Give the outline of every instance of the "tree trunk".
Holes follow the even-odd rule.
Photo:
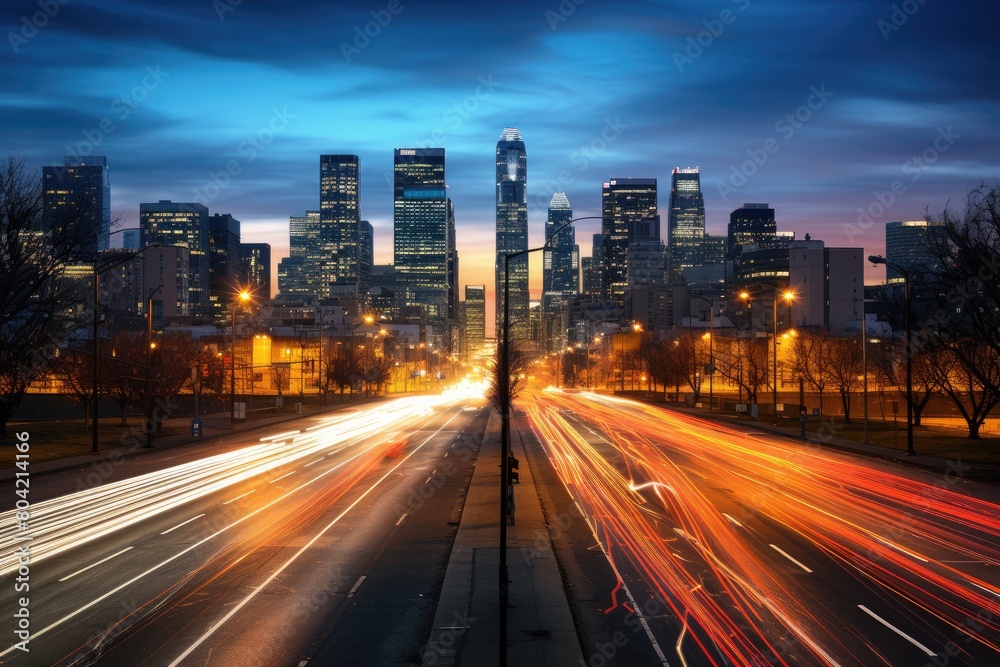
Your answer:
[[[119,426],[124,427],[128,427],[128,408],[129,406],[127,402],[124,402],[120,404],[121,410],[121,420]]]
[[[980,428],[983,423],[975,419],[967,419],[968,428],[969,432],[968,438],[976,440],[980,439]]]
[[[842,394],[842,403],[844,411],[844,424],[850,424],[850,394]]]

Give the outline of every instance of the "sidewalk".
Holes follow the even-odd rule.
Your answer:
[[[499,593],[500,419],[495,411],[491,416],[477,460],[450,558],[423,662],[424,666],[457,665],[496,666],[499,662]],[[516,525],[507,527],[507,560],[509,569],[508,664],[520,667],[557,666],[574,667],[584,662],[581,648],[530,470],[519,433],[512,429],[512,454],[520,460],[519,484],[515,485]]]
[[[204,443],[234,435],[262,429],[273,425],[305,418],[316,417],[337,409],[360,405],[373,400],[364,398],[341,404],[334,402],[320,409],[296,414],[292,411],[264,418],[236,422],[235,426],[230,427],[230,412],[212,413],[200,416],[202,423],[202,437],[194,439],[189,432],[154,438],[154,448],[148,449],[144,448],[145,436],[140,436],[141,443],[131,447],[117,448],[105,448],[95,455],[89,453],[90,436],[81,434],[81,452],[86,447],[87,453],[29,464],[32,477],[85,467],[95,462],[139,456],[184,445]],[[17,468],[12,466],[0,471],[0,485],[12,482],[16,478]],[[186,424],[190,424],[190,419],[183,419]],[[31,427],[22,427],[30,433]]]
[[[748,430],[777,434],[801,443],[806,442],[818,447],[827,447],[843,451],[890,460],[934,472],[938,472],[965,480],[1000,486],[1000,466],[987,463],[967,462],[960,459],[948,459],[920,454],[905,456],[902,450],[867,444],[850,439],[837,437],[831,433],[813,432],[807,431],[805,441],[801,438],[799,425],[793,426],[775,425],[770,421],[771,417],[762,417],[755,421],[744,419],[737,420],[731,417],[717,413],[710,413],[702,409],[665,405],[669,409],[706,420],[725,424],[733,428],[744,428]],[[834,425],[830,431],[836,430]]]

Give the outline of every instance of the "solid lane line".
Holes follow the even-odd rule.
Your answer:
[[[297,471],[294,470],[278,478],[274,479],[268,482],[272,484],[293,474]]]
[[[770,544],[769,546],[779,553],[806,572],[811,574],[813,571],[802,563],[780,548],[774,544]]]
[[[400,526],[408,515],[407,513],[404,513],[395,524],[395,526]]]
[[[167,530],[160,533],[160,535],[165,535],[187,524],[192,522],[206,515],[202,513]]]
[[[921,650],[930,657],[937,657],[937,654],[918,641],[873,612],[864,605],[857,605],[860,609],[892,631],[908,641]]]
[[[223,502],[223,505],[227,505],[254,492],[255,492],[256,488],[252,490],[238,496],[227,501]]]
[[[65,581],[77,575],[87,571],[134,548],[131,546],[120,551],[77,571],[58,580],[60,582]]]
[[[317,459],[306,464],[302,467],[308,467],[314,464],[324,460],[325,457],[320,457],[322,458]]]

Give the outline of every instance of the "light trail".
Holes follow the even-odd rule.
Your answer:
[[[866,635],[865,616],[856,613],[862,598],[850,606],[824,596],[814,563],[791,557],[795,547],[776,538],[788,530],[819,552],[824,570],[840,568],[856,580],[858,593],[872,592],[896,607],[926,645],[945,647],[956,637],[966,637],[993,651],[1000,651],[1000,608],[996,576],[961,563],[1000,566],[1000,506],[958,492],[941,483],[933,485],[868,466],[806,446],[784,444],[779,441],[614,397],[585,393],[533,392],[519,404],[527,413],[561,479],[583,507],[616,573],[626,564],[673,614],[684,641],[677,643],[679,658],[702,664],[887,664],[881,650]],[[601,442],[589,438],[594,429],[600,432]]]
[[[52,557],[175,509],[195,500],[261,476],[305,458],[312,458],[339,446],[352,447],[382,432],[387,425],[432,414],[434,410],[475,395],[476,387],[463,387],[461,391],[446,392],[440,396],[408,397],[394,400],[360,412],[324,417],[321,424],[304,431],[295,431],[263,437],[260,444],[190,462],[33,504],[31,510],[31,555],[33,566]],[[14,571],[18,568],[16,509],[0,513],[0,576]]]
[[[277,454],[278,459],[295,460],[336,446],[335,451],[348,450],[339,463],[277,495],[261,499],[262,503],[243,514],[227,516],[225,522],[210,523],[192,541],[160,560],[135,565],[137,574],[127,573],[121,582],[102,587],[72,612],[68,610],[32,630],[32,640],[60,629],[70,621],[97,608],[113,596],[148,578],[197,549],[206,549],[195,570],[185,569],[182,580],[155,585],[161,590],[115,622],[95,640],[99,644],[107,637],[120,637],[125,630],[154,621],[154,616],[191,603],[206,586],[234,567],[262,544],[269,544],[285,535],[304,529],[364,479],[384,466],[387,443],[380,436],[387,422],[395,424],[410,423],[418,429],[426,416],[468,400],[470,395],[446,393],[440,396],[400,399],[360,413],[328,419],[326,428],[300,433]],[[155,498],[145,499],[151,478],[159,480],[158,474],[144,475],[142,484],[132,479],[108,485],[115,493],[99,494],[83,492],[45,503],[51,517],[66,511],[60,502],[76,507],[81,519],[77,547],[96,539],[86,509],[89,502],[104,502],[113,495],[136,494],[130,502],[135,511],[142,511],[141,500],[151,507],[161,508]],[[263,452],[257,444],[226,456],[213,457],[212,468],[245,480],[248,470],[258,470],[264,481],[277,466],[273,453]],[[327,531],[427,442],[430,438],[409,450],[392,467],[326,526]],[[83,652],[100,652],[100,646],[92,644],[77,647],[60,664]],[[129,547],[62,579],[68,579],[133,549]],[[32,566],[36,564],[35,550],[56,541],[47,536],[32,543]],[[181,469],[189,469],[190,463],[164,471],[164,484]],[[154,540],[155,532],[132,531],[140,539]],[[208,544],[228,532],[234,537],[213,547]],[[222,502],[219,507],[251,494],[255,489]],[[201,514],[163,532],[168,533],[199,518]],[[13,645],[0,653],[0,659],[16,650]],[[246,460],[247,451],[258,454],[258,460]],[[230,468],[220,467],[219,460],[230,460]],[[42,551],[49,559],[57,552],[52,549]],[[167,508],[145,514],[150,519]],[[325,478],[324,485],[310,488],[315,482]],[[373,441],[367,444],[360,441],[367,436]],[[181,597],[174,598],[186,586]],[[78,580],[66,583],[72,587]],[[74,529],[70,523],[64,530]]]

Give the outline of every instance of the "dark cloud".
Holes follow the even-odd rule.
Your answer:
[[[381,245],[391,224],[391,149],[432,143],[447,148],[450,193],[457,205],[460,236],[489,237],[493,216],[493,152],[503,126],[519,126],[527,142],[532,226],[539,228],[551,192],[565,189],[578,216],[599,211],[601,183],[610,177],[649,175],[661,179],[661,208],[665,216],[672,167],[700,165],[710,230],[721,233],[730,211],[744,201],[770,201],[780,222],[844,244],[842,225],[881,188],[900,178],[907,160],[931,146],[940,129],[949,127],[961,137],[913,182],[885,220],[919,217],[981,181],[1000,178],[998,137],[1000,52],[995,46],[996,9],[989,3],[751,0],[713,0],[709,2],[454,2],[408,0],[346,3],[181,0],[169,3],[114,0],[72,0],[31,33],[38,3],[19,0],[0,7],[4,39],[0,53],[0,122],[10,150],[27,155],[39,166],[57,161],[109,117],[116,125],[92,149],[108,156],[113,169],[114,207],[133,217],[140,201],[188,198],[230,160],[239,160],[240,171],[209,205],[247,220],[278,221],[318,205],[318,154],[355,151],[362,157],[362,213],[379,227]],[[781,146],[730,192],[725,187],[770,137]],[[295,117],[250,155],[240,147],[266,129],[275,112]],[[834,92],[801,121],[815,87]],[[148,67],[169,73],[151,87]],[[874,232],[862,240],[875,251],[883,240]],[[901,16],[893,6],[917,9]]]

